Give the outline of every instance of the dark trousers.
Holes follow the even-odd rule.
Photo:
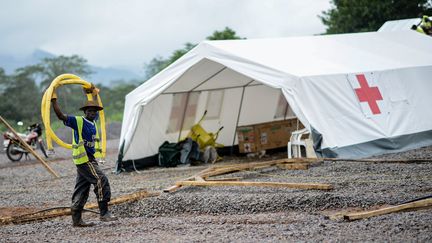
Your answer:
[[[81,211],[86,203],[88,198],[91,185],[92,183],[94,186],[94,192],[98,201],[99,205],[106,204],[110,201],[111,195],[110,187],[108,179],[101,169],[99,167],[97,161],[88,162],[77,166],[77,173],[76,182],[72,198],[72,204],[71,209],[74,210]]]

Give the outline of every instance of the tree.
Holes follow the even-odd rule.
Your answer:
[[[1,93],[3,98],[4,89],[5,90],[8,83],[8,77],[5,72],[3,68],[0,67],[0,95]]]
[[[185,46],[181,49],[178,49],[173,52],[169,58],[165,59],[159,56],[152,59],[149,63],[144,65],[147,80],[174,62],[195,47],[198,44],[194,44],[189,42],[183,45]],[[225,27],[225,29],[221,31],[214,31],[211,36],[206,37],[207,40],[222,40],[239,39],[243,39],[235,34],[237,33],[228,27]]]
[[[40,63],[18,69],[17,72],[27,73],[35,78],[41,80],[40,85],[40,90],[43,94],[44,91],[56,77],[62,74],[69,73],[82,77],[86,77],[92,73],[90,66],[87,64],[87,60],[77,55],[67,56],[60,55],[60,56],[49,58],[44,58]],[[76,112],[77,108],[83,104],[83,100],[85,99],[80,87],[75,85],[74,86],[69,85],[65,86],[61,86],[57,91],[57,95],[59,96],[59,102],[65,112],[70,113]]]
[[[48,87],[51,82],[58,76],[62,74],[69,73],[84,77],[89,76],[92,72],[90,67],[87,63],[87,60],[77,55],[67,56],[59,55],[61,56],[50,58],[44,58],[41,63],[35,65],[31,67],[40,75],[42,80],[40,85],[42,90]]]
[[[168,59],[165,59],[159,56],[156,57],[152,59],[149,63],[145,65],[145,78],[148,79],[150,78],[171,64],[196,46],[196,44],[194,44],[188,42],[188,43],[184,44],[184,48],[175,50]]]
[[[214,31],[212,35],[207,37],[206,39],[209,40],[227,40],[240,39],[244,39],[244,38],[237,36],[235,31],[228,27],[224,27],[226,28],[222,31]]]
[[[123,116],[124,107],[125,101],[125,96],[130,92],[135,89],[138,85],[138,83],[129,82],[127,83],[119,83],[112,87],[107,87],[100,84],[97,85],[102,95],[105,114],[108,116],[111,121],[121,121]]]
[[[419,17],[425,14],[427,15],[432,13],[432,9],[431,0],[355,0],[332,0],[332,8],[326,11],[323,11],[321,16],[319,16],[322,22],[327,26],[326,33],[328,34],[361,32],[374,31],[378,30],[386,21],[393,20]]]
[[[24,68],[19,71],[18,70],[11,76],[7,76],[0,71],[0,78],[2,85],[1,96],[5,97],[0,104],[0,112],[5,118],[16,122],[17,121],[35,122],[39,120],[40,108],[40,94],[31,73],[27,72]]]
[[[167,60],[160,56],[156,56],[158,57],[154,57],[149,63],[144,65],[145,73],[145,78],[146,80],[150,78],[166,67],[167,61]]]

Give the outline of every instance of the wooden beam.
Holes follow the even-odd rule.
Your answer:
[[[428,199],[421,200],[395,206],[388,207],[364,212],[350,213],[344,215],[344,219],[350,220],[354,220],[368,218],[372,217],[391,213],[398,212],[406,210],[410,210],[424,208],[432,206],[432,198],[428,198]]]
[[[286,158],[288,159],[282,159],[263,162],[254,162],[237,165],[233,165],[221,167],[220,166],[215,168],[214,170],[197,174],[199,175],[205,179],[209,177],[219,175],[231,173],[240,171],[244,170],[255,169],[260,169],[274,166],[275,165],[287,163],[311,163],[321,161],[317,159],[296,158],[294,159],[290,159]]]
[[[237,165],[220,166],[220,165],[216,166],[216,165],[209,167],[193,176],[187,178],[182,181],[201,181],[200,177],[205,182],[209,180],[209,177],[232,173],[244,170],[270,167],[278,164],[285,163],[311,163],[321,161],[315,158],[297,158],[291,159],[286,158],[282,159],[263,162],[254,162]],[[167,192],[167,193],[176,191],[183,186],[177,183],[175,185],[170,187],[163,190],[163,192]],[[217,179],[211,180],[216,182],[221,181],[230,181],[230,179],[223,179],[219,180]]]
[[[209,181],[241,181],[239,180],[243,179],[243,177],[233,177],[229,178],[213,178],[206,180]]]
[[[50,209],[28,214],[0,218],[0,225],[3,225],[11,223],[20,223],[51,218],[56,217],[70,215],[71,211],[69,207],[65,208],[55,209]],[[129,202],[135,201],[147,197],[151,197],[160,195],[160,193],[143,191],[139,191],[137,192],[125,195],[112,199],[109,203],[109,205],[114,205]],[[90,203],[85,206],[85,209],[91,209],[98,208],[98,203]]]
[[[196,176],[194,177],[195,181],[205,181],[202,177],[198,176]]]
[[[46,161],[35,152],[30,145],[27,144],[16,132],[3,118],[4,117],[0,116],[0,121],[2,121],[20,142],[25,148],[26,150],[35,156],[37,160],[39,160],[42,164],[54,177],[59,178],[59,175],[48,165]]]
[[[210,166],[212,167],[209,167],[201,171],[196,175],[198,175],[208,172],[213,171],[219,167],[214,166]]]
[[[227,181],[180,181],[175,184],[181,186],[252,186],[275,187],[292,188],[299,189],[312,189],[325,190],[329,190],[333,189],[332,185],[328,184],[312,183],[294,183],[272,182],[249,182]]]
[[[293,170],[307,170],[309,168],[309,164],[303,163],[294,163],[290,164],[281,164],[277,165],[278,167],[282,169]]]
[[[168,193],[173,192],[181,188],[181,186],[177,185],[173,185],[173,186],[166,188],[162,190],[163,192]],[[196,175],[192,176],[185,179],[183,180],[185,181],[194,180],[198,177],[203,178],[199,176],[199,174]],[[204,171],[206,171],[211,168],[209,168]]]
[[[168,193],[173,192],[177,190],[183,186],[180,185],[176,185],[169,187],[165,189],[163,189],[163,192]]]

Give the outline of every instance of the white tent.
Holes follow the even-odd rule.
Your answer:
[[[421,18],[413,18],[411,19],[406,19],[396,20],[386,21],[378,30],[378,32],[401,31],[402,30],[410,30],[413,25],[419,25],[421,22]]]
[[[186,135],[191,124],[198,121],[204,110],[212,110],[212,115],[206,118],[202,124],[207,131],[215,131],[223,125],[218,141],[226,146],[238,145],[235,127],[282,119],[287,116],[276,115],[281,96],[285,98],[293,112],[312,133],[317,153],[322,156],[353,158],[420,147],[432,144],[432,113],[429,108],[432,103],[432,42],[430,37],[409,30],[400,32],[380,32],[268,39],[213,41],[204,41],[177,61],[128,94],[126,100],[121,135],[120,149],[123,161],[145,158],[158,153],[158,147],[166,140],[173,142]]]

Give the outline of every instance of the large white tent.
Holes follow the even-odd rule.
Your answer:
[[[409,30],[411,29],[413,25],[419,25],[421,22],[421,18],[412,18],[410,19],[393,20],[387,21],[376,31],[381,32],[398,31],[405,30]]]
[[[316,152],[322,156],[353,158],[432,145],[432,66],[432,38],[410,30],[392,32],[379,32],[267,39],[204,41],[174,63],[131,92],[126,97],[120,144],[121,160],[136,160],[157,154],[159,146],[165,141],[176,142],[187,134],[190,124],[198,121],[204,110],[212,109],[212,114],[203,121],[202,126],[209,131],[216,131],[220,126],[224,126],[217,141],[227,146],[237,145],[236,127],[282,119],[287,117],[276,114],[281,97],[286,99],[294,115],[312,132]]]

